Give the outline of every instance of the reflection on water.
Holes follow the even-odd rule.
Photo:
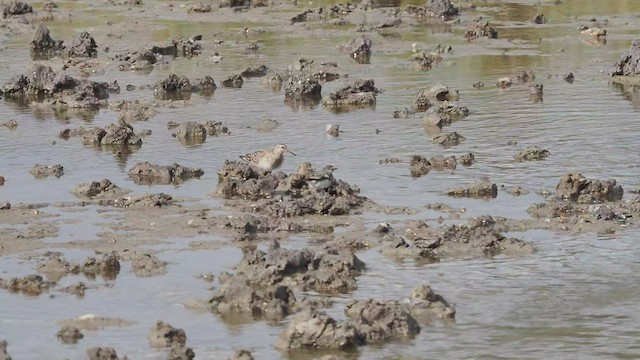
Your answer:
[[[573,169],[593,178],[616,178],[624,188],[638,187],[637,170],[640,129],[636,125],[640,100],[637,87],[610,84],[606,73],[637,33],[640,1],[566,0],[556,5],[551,2],[530,5],[525,0],[510,3],[483,1],[478,14],[465,7],[466,16],[483,15],[498,27],[499,40],[466,43],[460,27],[449,22],[431,21],[407,30],[369,33],[374,44],[371,64],[359,65],[335,48],[355,34],[338,28],[336,38],[323,31],[282,34],[276,26],[236,19],[221,23],[157,20],[150,30],[129,39],[100,39],[115,52],[124,52],[145,44],[164,42],[172,35],[204,34],[202,56],[172,59],[167,67],[144,72],[107,71],[90,79],[136,85],[137,90],[112,95],[109,101],[153,99],[152,85],[174,73],[194,79],[209,75],[219,82],[249,67],[263,64],[279,72],[300,57],[335,63],[350,79],[373,78],[380,89],[375,107],[334,113],[318,102],[289,102],[280,90],[272,91],[256,78],[246,78],[241,89],[218,88],[214,95],[192,96],[158,110],[158,114],[143,125],[152,131],[140,148],[101,149],[83,146],[77,137],[61,142],[58,132],[90,123],[101,127],[116,121],[117,113],[106,108],[98,111],[53,111],[25,102],[0,99],[0,123],[13,119],[19,124],[13,131],[0,126],[0,174],[8,180],[0,189],[0,199],[16,203],[76,201],[69,190],[78,184],[106,178],[137,193],[166,191],[175,197],[200,197],[198,204],[213,205],[219,201],[209,196],[217,181],[217,171],[227,159],[283,142],[299,156],[287,158],[282,170],[292,172],[305,160],[318,169],[329,163],[337,167],[336,176],[359,187],[363,195],[383,204],[408,206],[419,211],[410,218],[435,220],[439,215],[424,205],[440,202],[465,210],[464,217],[488,214],[528,219],[527,206],[543,200],[538,190],[554,188],[562,174]],[[376,248],[359,255],[368,265],[355,294],[337,298],[331,314],[342,319],[342,308],[353,298],[399,299],[408,296],[414,286],[426,282],[458,308],[456,322],[425,327],[414,341],[360,349],[347,357],[366,359],[417,358],[521,358],[583,358],[638,357],[640,257],[634,230],[604,238],[591,234],[576,236],[536,231],[513,235],[534,242],[540,251],[521,259],[500,258],[434,263],[395,262],[381,256]],[[185,330],[198,358],[228,358],[234,348],[250,348],[259,359],[282,358],[272,345],[283,326],[260,321],[225,321],[207,311],[189,309],[182,304],[210,297],[210,285],[194,278],[197,273],[230,271],[241,255],[237,248],[190,251],[187,239],[174,239],[175,243],[162,247],[158,257],[170,263],[166,276],[144,279],[133,276],[127,263],[109,287],[99,278],[81,299],[64,293],[30,298],[0,290],[0,339],[8,339],[13,358],[81,358],[88,347],[109,344],[131,358],[165,357],[145,346],[145,337],[152,324],[159,318]],[[460,92],[460,103],[470,109],[470,116],[448,127],[467,138],[461,145],[447,149],[427,141],[441,130],[423,126],[423,112],[394,120],[393,109],[409,106],[416,93],[440,80]],[[133,183],[126,174],[131,164],[144,161],[166,165],[174,163],[204,168],[204,177],[170,187]],[[65,346],[56,342],[57,321],[86,313],[132,319],[137,325],[88,333],[78,346]],[[502,192],[492,201],[450,198],[441,195],[448,188],[475,182],[485,176],[506,187],[522,186],[531,193],[514,198]],[[471,166],[412,178],[407,164],[410,156],[458,155],[472,151],[477,161]],[[30,68],[28,37],[2,37],[0,84]],[[183,144],[172,138],[167,122],[210,121],[226,125],[233,135],[207,138],[202,144]],[[66,215],[80,222],[64,227],[52,246],[68,241],[93,239],[104,219],[95,214]],[[498,90],[495,80],[531,68],[544,88],[544,102],[531,101],[526,84]],[[423,73],[411,67],[412,43],[419,49],[433,49],[444,43],[453,48],[438,65]],[[32,274],[33,262],[7,256],[0,258],[0,278]],[[590,24],[593,16],[599,22],[610,16],[609,42],[578,36],[578,25]],[[36,163],[62,163],[66,174],[57,180],[36,181],[27,171]],[[544,162],[513,163],[513,154],[519,147],[538,145],[552,152]],[[83,18],[69,23],[52,23],[50,29],[57,39],[98,24]],[[408,215],[363,214],[370,227],[381,221],[403,221]],[[99,15],[122,22],[121,8],[91,4]],[[340,124],[340,139],[326,138],[324,131],[328,123]],[[378,6],[421,5],[423,1],[377,1]],[[267,118],[278,122],[268,131],[257,131],[256,124]],[[247,57],[244,49],[252,42],[260,42],[260,53]],[[537,13],[543,13],[550,22],[538,26],[529,21]],[[68,257],[87,258],[91,253],[60,249]],[[322,85],[325,96],[343,84],[331,81]],[[70,275],[60,280],[65,286],[86,278]],[[381,166],[378,160],[395,157],[406,161]],[[290,239],[291,247],[307,246],[304,238]],[[573,84],[561,79],[569,70],[576,75]],[[267,28],[244,37],[243,28]],[[289,358],[311,358],[318,354],[294,353]],[[62,2],[62,8],[88,5],[80,2]],[[207,59],[214,51],[223,55],[218,63]],[[486,84],[482,90],[472,87],[476,81]],[[226,41],[213,43],[211,34]],[[312,6],[338,2],[320,1]]]

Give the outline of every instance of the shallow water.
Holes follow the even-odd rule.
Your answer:
[[[49,24],[53,38],[65,38],[77,31],[93,30],[101,50],[108,44],[112,54],[141,44],[162,42],[170,35],[204,34],[204,53],[197,58],[172,60],[168,69],[156,69],[148,75],[115,71],[92,77],[97,80],[119,80],[124,92],[109,99],[152,99],[152,90],[124,91],[125,84],[146,85],[164,79],[170,71],[193,78],[209,73],[219,84],[226,76],[260,63],[280,71],[299,57],[339,63],[338,72],[350,74],[346,80],[323,84],[323,94],[356,78],[373,78],[382,90],[375,108],[335,114],[322,108],[294,109],[283,103],[283,94],[269,91],[255,79],[246,79],[242,89],[218,88],[210,99],[194,94],[184,107],[161,109],[150,121],[133,123],[136,130],[152,129],[141,148],[122,160],[111,152],[86,148],[76,139],[58,140],[57,133],[67,127],[104,126],[117,120],[117,112],[102,110],[93,116],[59,118],[0,100],[0,122],[15,119],[19,125],[15,131],[0,127],[0,172],[8,181],[0,190],[0,199],[16,203],[77,201],[68,190],[80,183],[106,178],[137,193],[156,192],[197,199],[196,203],[217,207],[221,202],[210,195],[217,183],[216,172],[226,159],[283,142],[299,156],[287,158],[282,170],[289,173],[305,160],[319,167],[329,163],[339,168],[334,175],[360,187],[362,194],[381,204],[407,206],[419,211],[410,217],[433,219],[439,215],[424,206],[437,201],[466,209],[465,217],[486,214],[527,219],[527,206],[544,200],[535,191],[554,188],[563,173],[575,170],[595,179],[615,177],[625,189],[637,187],[640,129],[636,124],[639,108],[621,90],[609,84],[606,73],[639,30],[640,3],[622,0],[614,2],[566,0],[560,5],[531,6],[529,1],[483,3],[476,12],[495,22],[501,39],[480,44],[465,44],[460,27],[449,31],[427,26],[385,37],[373,33],[374,51],[371,65],[359,65],[338,52],[335,45],[354,36],[354,32],[320,29],[307,32],[282,34],[268,23],[252,19],[250,11],[230,18],[228,23],[190,22],[183,11],[150,21],[146,13],[133,13],[154,23],[150,31],[126,42],[107,37],[104,23],[80,19]],[[538,253],[522,258],[471,259],[425,265],[393,262],[374,249],[358,254],[368,266],[356,292],[338,299],[331,313],[340,317],[343,305],[353,298],[397,299],[407,297],[414,286],[426,282],[457,307],[456,321],[425,328],[412,342],[361,348],[351,356],[365,359],[420,358],[640,358],[639,303],[640,250],[635,246],[637,231],[631,230],[604,239],[593,234],[569,235],[536,230],[513,235],[537,244]],[[15,358],[79,358],[90,346],[107,345],[132,358],[164,358],[163,353],[149,349],[145,335],[158,318],[185,330],[198,358],[227,358],[235,348],[248,348],[258,360],[284,357],[272,347],[283,326],[263,322],[227,323],[212,314],[184,308],[189,299],[207,299],[209,284],[193,277],[200,272],[229,270],[241,257],[239,249],[186,250],[191,239],[171,239],[170,243],[158,245],[158,257],[170,262],[166,276],[137,279],[126,264],[116,281],[87,282],[96,287],[80,299],[64,293],[32,298],[0,291],[0,339],[9,340],[9,353]],[[442,131],[456,131],[468,138],[460,145],[446,150],[430,142],[420,114],[408,119],[392,119],[393,109],[409,105],[416,92],[439,81],[461,91],[460,102],[471,110],[471,116]],[[205,176],[179,185],[138,186],[128,179],[126,171],[140,161],[203,167]],[[459,155],[471,151],[477,156],[474,166],[411,178],[407,164],[378,165],[379,159],[414,155]],[[58,321],[87,313],[135,320],[136,325],[88,332],[78,345],[62,345],[55,337]],[[165,124],[169,121],[222,121],[233,134],[209,139],[202,145],[184,146],[171,136]],[[0,36],[0,84],[31,67],[27,48],[32,32],[25,35]],[[532,193],[517,198],[502,192],[492,201],[447,198],[442,195],[446,189],[478,181],[483,175],[502,186],[522,186]],[[62,226],[59,237],[50,239],[52,251],[63,241],[95,238],[105,214],[90,208],[80,213],[62,212],[72,223]],[[412,43],[429,50],[439,43],[453,45],[454,53],[429,72],[413,71],[408,61]],[[496,79],[530,68],[544,86],[544,102],[533,103],[525,85],[502,90],[492,86]],[[609,19],[607,44],[595,44],[578,35],[577,27],[595,17]],[[0,277],[20,276],[33,272],[33,262],[16,256],[0,258]],[[512,154],[528,145],[540,145],[552,153],[544,162],[513,163]],[[28,172],[35,163],[64,165],[66,174],[62,178],[34,179]],[[260,133],[251,127],[267,116],[283,124],[272,133]],[[103,5],[90,12],[118,22],[123,19],[114,8]],[[327,123],[340,123],[344,133],[337,140],[323,135]],[[366,213],[368,226],[387,219],[403,220],[407,217]],[[526,22],[539,11],[551,21],[538,27]],[[81,260],[90,253],[63,249],[68,260]],[[244,55],[244,49],[253,40],[262,45],[257,55]],[[242,37],[243,27],[268,29],[267,33]],[[217,50],[225,59],[216,65],[206,59]],[[292,238],[282,246],[304,247],[303,238]],[[560,76],[572,70],[577,80],[569,85]],[[470,85],[481,80],[487,87],[478,91]],[[61,2],[63,9],[87,4]],[[212,39],[225,39],[223,46],[214,47]],[[65,285],[81,279],[71,276],[62,280]]]

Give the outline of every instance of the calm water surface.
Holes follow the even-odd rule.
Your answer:
[[[204,34],[204,53],[199,58],[173,60],[167,69],[156,69],[148,75],[111,71],[92,79],[144,85],[156,83],[172,72],[194,78],[209,73],[219,84],[227,75],[261,63],[279,71],[300,57],[339,63],[338,71],[350,74],[346,81],[323,84],[323,95],[353,78],[373,78],[382,90],[376,108],[336,114],[321,108],[293,109],[283,103],[283,94],[268,91],[255,79],[247,79],[242,89],[218,89],[210,99],[196,95],[176,109],[162,108],[152,120],[134,123],[135,130],[152,129],[141,148],[123,160],[110,152],[83,147],[78,139],[58,140],[57,132],[69,127],[105,126],[117,120],[117,112],[102,110],[94,115],[58,117],[0,100],[0,122],[15,119],[19,125],[15,131],[0,127],[0,172],[8,181],[0,190],[0,199],[16,203],[76,201],[69,189],[80,183],[106,178],[137,193],[165,192],[177,197],[196,198],[198,203],[219,207],[220,202],[208,195],[216,187],[216,172],[226,159],[283,142],[299,156],[287,158],[282,170],[289,173],[305,160],[320,168],[327,163],[337,166],[336,176],[361,187],[362,194],[382,204],[408,206],[419,211],[415,218],[432,218],[439,215],[424,208],[427,203],[442,202],[467,209],[466,216],[485,214],[525,218],[528,205],[544,200],[534,191],[554,188],[562,173],[575,170],[596,179],[615,177],[626,189],[637,187],[640,137],[639,108],[624,92],[609,84],[606,73],[640,29],[638,1],[565,1],[560,5],[531,6],[524,1],[479,4],[478,13],[496,22],[501,39],[481,45],[463,43],[461,28],[443,32],[440,27],[417,27],[393,37],[371,34],[375,46],[371,65],[357,65],[336,50],[336,44],[355,35],[348,31],[313,30],[311,37],[280,33],[269,24],[252,21],[248,12],[227,23],[188,22],[188,16],[176,11],[175,17],[153,20],[154,28],[128,43],[107,38],[104,24],[79,19],[69,23],[51,23],[52,37],[61,39],[83,30],[93,31],[100,48],[111,45],[111,54],[144,44],[161,42],[172,35]],[[590,234],[575,236],[539,231],[511,234],[535,243],[540,252],[523,258],[470,259],[426,265],[392,262],[375,249],[359,254],[369,268],[358,280],[359,290],[338,300],[331,313],[340,318],[343,307],[352,298],[398,299],[406,297],[414,286],[426,282],[457,307],[456,322],[424,327],[420,335],[408,343],[362,348],[351,356],[365,359],[484,358],[640,358],[640,250],[635,229],[606,238]],[[153,359],[165,357],[164,353],[149,349],[145,335],[158,318],[185,329],[198,358],[227,358],[234,348],[249,348],[257,359],[275,359],[285,356],[273,349],[273,342],[286,323],[275,325],[262,322],[228,323],[209,313],[190,310],[183,305],[190,299],[208,298],[210,286],[193,276],[201,272],[229,270],[242,257],[239,249],[186,250],[191,239],[176,239],[153,250],[170,264],[165,277],[135,278],[126,263],[116,281],[89,282],[93,288],[81,299],[64,294],[32,298],[0,291],[0,339],[9,340],[9,352],[15,359],[82,358],[86,347],[112,345],[121,357]],[[420,114],[408,119],[392,119],[393,109],[409,105],[416,92],[439,81],[461,91],[460,102],[471,110],[471,116],[441,131],[456,131],[468,138],[459,146],[447,150],[428,141],[433,134],[423,128]],[[201,179],[174,186],[139,186],[127,179],[126,171],[140,161],[202,167],[206,173]],[[414,155],[458,155],[473,151],[477,162],[471,167],[411,178],[407,164],[378,165],[379,159]],[[55,337],[57,321],[87,313],[135,320],[134,326],[88,332],[78,345],[62,345]],[[222,121],[233,135],[207,139],[204,144],[186,147],[170,136],[165,123],[169,121]],[[0,83],[28,70],[33,62],[28,58],[29,35],[0,35]],[[441,194],[448,188],[474,182],[485,176],[500,185],[525,187],[533,192],[517,198],[503,192],[493,201],[450,199]],[[102,215],[90,208],[80,213],[63,213],[75,223],[64,226],[50,244],[53,251],[60,241],[94,239]],[[412,43],[429,50],[439,43],[453,45],[454,53],[430,72],[417,72],[408,65]],[[532,103],[525,85],[502,90],[493,87],[495,79],[531,68],[544,86],[544,102]],[[607,44],[593,44],[577,36],[577,25],[588,22],[591,17],[611,19]],[[0,278],[32,274],[34,263],[17,256],[0,257]],[[535,144],[550,150],[552,155],[545,162],[513,163],[514,151]],[[65,176],[36,181],[28,172],[35,163],[64,165]],[[267,117],[283,124],[272,133],[260,133],[251,128]],[[152,99],[152,91],[144,89],[119,94],[110,99]],[[339,139],[326,138],[322,131],[327,123],[340,123],[344,132]],[[119,23],[124,18],[111,7],[102,7],[91,11]],[[267,33],[246,39],[239,34],[245,26],[268,29]],[[542,11],[551,22],[534,28],[527,20]],[[243,54],[250,41],[258,41],[262,48],[256,56]],[[80,261],[91,253],[63,250],[67,259]],[[369,226],[391,217],[381,214],[365,214]],[[206,59],[217,50],[225,59],[216,65]],[[577,76],[573,85],[562,80],[561,74],[571,71]],[[304,239],[291,239],[283,246],[304,247]],[[61,3],[63,9],[89,6],[83,2]],[[62,279],[63,286],[85,279],[72,276]],[[471,88],[477,80],[487,84],[483,91]],[[219,48],[211,43],[214,38],[226,39]],[[51,60],[55,70],[60,60]]]

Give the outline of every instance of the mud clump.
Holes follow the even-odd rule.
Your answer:
[[[94,181],[90,183],[85,183],[78,185],[71,190],[73,194],[79,197],[89,198],[91,199],[95,198],[102,199],[116,198],[124,195],[130,192],[130,190],[120,188],[108,179],[104,179],[100,181]]]
[[[98,82],[87,80],[78,80],[66,74],[56,74],[51,67],[35,64],[28,75],[16,75],[4,84],[2,89],[5,97],[14,100],[36,100],[58,110],[64,110],[69,108],[98,109],[106,105],[106,100],[109,96],[110,83],[104,82]]]
[[[228,360],[254,360],[254,358],[251,353],[250,351],[243,349],[239,350],[236,350],[233,356]]]
[[[244,249],[244,256],[236,268],[236,274],[223,280],[221,275],[222,287],[216,290],[209,301],[212,311],[223,314],[240,313],[248,314],[254,317],[272,320],[279,320],[302,309],[318,308],[319,304],[304,298],[297,300],[289,284],[299,286],[305,291],[312,290],[323,292],[345,292],[356,288],[355,278],[364,270],[364,264],[354,254],[347,252],[338,253],[337,249],[330,249],[326,251],[315,253],[307,249],[299,250],[284,250],[276,241],[267,252],[257,249]]]
[[[349,251],[338,252],[334,247],[315,253],[307,249],[301,250],[284,250],[276,240],[267,251],[257,250],[247,250],[236,268],[240,283],[244,282],[259,286],[268,286],[280,284],[284,282],[299,285],[305,290],[311,289],[321,292],[346,292],[357,287],[355,279],[365,269],[365,264]],[[226,297],[218,298],[223,301]],[[230,284],[228,280],[225,285]]]
[[[449,103],[446,100],[443,104],[436,106],[430,107],[425,114],[423,121],[425,125],[441,127],[447,126],[456,121],[463,119],[469,115],[469,110],[467,107]]]
[[[427,71],[432,69],[436,65],[442,61],[442,57],[438,54],[431,53],[427,53],[423,51],[419,51],[411,56],[410,60],[411,60],[416,68],[421,71]]]
[[[169,166],[163,166],[156,164],[152,164],[148,162],[143,162],[137,164],[127,172],[129,176],[136,184],[152,185],[150,184],[165,184],[180,183],[192,178],[199,178],[205,173],[201,168],[194,168],[184,167],[178,164],[173,164]]]
[[[47,58],[52,57],[61,52],[64,47],[63,45],[63,41],[57,41],[52,38],[49,30],[44,23],[41,23],[35,33],[33,41],[31,43],[31,47],[32,57],[36,58]]]
[[[383,249],[383,254],[396,258],[426,259],[430,261],[438,261],[442,259],[488,256],[495,256],[499,254],[508,255],[521,255],[533,253],[536,249],[527,242],[514,238],[507,238],[498,231],[499,224],[490,216],[482,216],[471,220],[467,225],[456,225],[432,228],[422,221],[409,221],[405,233],[406,239],[401,237],[385,245]]]
[[[547,158],[550,154],[549,151],[538,146],[531,146],[533,147],[528,147],[521,151],[517,152],[514,156],[514,160],[518,162],[530,161],[543,160]]]
[[[468,25],[464,33],[464,39],[477,39],[481,38],[496,39],[498,38],[498,34],[497,30],[489,26],[489,21],[482,22],[484,21],[477,21]]]
[[[640,75],[640,39],[634,39],[628,51],[622,55],[618,61],[614,65],[609,72],[611,76],[628,76],[632,77]]]
[[[49,176],[54,176],[58,178],[64,175],[64,170],[63,166],[58,164],[54,165],[47,165],[37,164],[28,172],[36,178],[45,178]]]
[[[541,84],[530,84],[529,88],[529,92],[530,98],[538,102],[541,102],[543,98],[543,85]]]
[[[69,326],[63,326],[56,334],[57,338],[62,342],[66,344],[76,344],[79,340],[83,338],[84,336],[81,331],[77,327]]]
[[[0,176],[0,186],[4,185],[5,184],[5,180],[4,176]]]
[[[93,58],[97,57],[97,45],[93,37],[87,32],[83,30],[77,37],[72,40],[70,45],[65,47],[66,54],[70,57],[82,57]]]
[[[33,8],[29,5],[25,3],[18,1],[13,1],[3,7],[2,14],[4,19],[13,16],[21,15],[29,13],[33,13]]]
[[[324,312],[304,312],[295,318],[290,324],[287,329],[280,334],[276,342],[275,347],[282,350],[309,349],[335,349],[346,350],[364,344],[362,340],[358,335],[354,326],[351,322],[345,321],[336,321]]]
[[[281,218],[314,214],[335,215],[342,215],[351,213],[370,200],[360,195],[358,188],[339,179],[335,179],[332,173],[318,174],[312,168],[306,173],[293,173],[289,175],[279,172],[268,174],[260,174],[248,164],[234,161],[226,161],[224,166],[218,171],[218,184],[217,195],[227,199],[240,199],[254,201],[249,207],[240,203],[240,208],[245,207],[247,211],[260,213]],[[322,182],[322,186],[317,186],[320,179],[327,180]]]
[[[437,83],[426,91],[426,97],[434,101],[454,101],[458,100],[460,95],[458,90],[450,90],[448,86],[441,83]]]
[[[422,319],[428,319],[434,317],[448,319],[453,319],[455,316],[455,308],[448,303],[442,296],[434,292],[431,287],[425,284],[422,284],[413,289],[410,297],[404,303],[408,303],[409,311],[414,317],[420,321]]]
[[[154,94],[156,98],[165,99],[189,99],[192,89],[191,83],[187,77],[183,75],[179,77],[178,75],[171,73],[167,79],[160,81],[154,85]]]
[[[56,284],[54,282],[46,281],[39,275],[32,274],[34,275],[28,275],[22,278],[13,278],[9,280],[5,280],[0,277],[0,288],[8,290],[12,292],[19,292],[31,296],[35,296],[39,295],[43,292],[48,291],[50,287],[54,286]]]
[[[410,298],[403,301],[391,301],[383,302],[371,299],[365,300],[353,301],[347,305],[344,311],[348,319],[341,321],[336,321],[324,312],[308,309],[296,315],[286,330],[280,334],[276,343],[276,348],[283,350],[306,349],[336,349],[345,350],[368,344],[382,344],[389,341],[413,338],[422,330],[415,316],[427,320],[434,317],[445,318],[453,318],[456,310],[448,304],[441,296],[434,293],[428,285],[421,285],[414,289]]]
[[[197,35],[188,39],[184,39],[180,37],[170,39],[168,45],[159,46],[155,45],[150,48],[149,51],[155,54],[159,55],[177,57],[191,57],[200,53],[202,49],[200,41],[202,37],[201,35]]]
[[[120,71],[140,71],[149,72],[155,68],[159,64],[166,64],[166,62],[160,59],[152,52],[148,50],[144,50],[140,51],[133,51],[128,53],[115,56],[115,60],[119,61],[119,65],[118,67]]]
[[[433,17],[450,18],[455,16],[459,14],[459,9],[452,4],[450,0],[428,0],[425,4],[419,7],[413,5],[409,5],[405,8],[404,12],[415,15],[421,17]]]
[[[134,121],[146,121],[152,118],[157,114],[157,110],[150,105],[135,101],[136,102],[126,101],[122,101],[114,105],[109,107],[119,111],[118,118],[120,122],[130,123]]]
[[[147,194],[135,196],[122,197],[112,200],[106,200],[101,202],[101,204],[124,208],[131,208],[133,209],[138,208],[161,207],[174,205],[174,201],[171,195],[163,193],[158,193],[156,194]]]
[[[173,343],[169,352],[167,356],[167,360],[191,360],[195,358],[195,353],[192,348],[179,344]]]
[[[222,86],[230,88],[240,88],[244,85],[244,80],[240,74],[231,74],[233,75],[229,75],[226,79],[222,81]]]
[[[544,14],[538,13],[531,19],[531,23],[532,22],[536,24],[543,24],[547,22],[548,21]]]
[[[369,107],[375,106],[377,94],[381,92],[377,87],[376,89],[374,80],[370,79],[368,80],[358,80],[351,85],[346,85],[330,93],[328,97],[323,100],[323,106],[335,109]]]
[[[345,312],[346,316],[355,321],[358,334],[362,339],[364,343],[383,343],[393,339],[412,338],[416,336],[421,330],[420,325],[402,305],[393,301],[384,303],[376,300],[353,301],[345,307]]]
[[[262,77],[267,75],[268,69],[265,65],[259,65],[259,66],[252,68],[253,67],[248,67],[243,71],[240,74],[240,76],[245,78],[254,77]]]
[[[13,119],[0,124],[0,126],[3,126],[11,130],[15,130],[19,124]],[[2,94],[2,90],[0,90],[0,95]]]
[[[284,85],[285,99],[287,101],[306,103],[305,102],[317,103],[322,99],[321,92],[322,87],[318,80],[311,78],[297,78],[292,76],[288,78]]]
[[[419,155],[415,155],[411,157],[410,166],[410,170],[411,176],[415,177],[419,177],[427,174],[433,169],[439,170],[452,169],[450,170],[456,169],[457,165],[457,160],[455,156],[451,156],[447,158],[443,156],[436,156],[429,159]]]
[[[359,64],[370,64],[372,42],[368,37],[362,36],[357,36],[345,44],[340,46],[341,51],[347,54]]]
[[[120,360],[116,352],[113,348],[107,347],[94,347],[88,349],[86,353],[86,360]]]
[[[622,199],[624,192],[622,186],[618,185],[615,179],[603,181],[585,178],[581,173],[568,173],[563,175],[556,187],[556,196],[582,204],[602,203],[608,201],[618,201]]]
[[[238,314],[246,314],[250,315],[255,319],[263,318],[274,321],[278,321],[291,314],[296,312],[299,305],[291,289],[285,285],[257,286],[251,284],[249,279],[244,275],[236,275],[224,282],[221,288],[215,291],[209,301],[212,311],[223,315]]]
[[[0,360],[12,360],[11,356],[8,354],[7,349],[8,345],[7,341],[3,340],[0,340]]]
[[[466,139],[465,137],[461,135],[456,132],[445,134],[440,134],[435,136],[431,138],[431,142],[441,145],[444,147],[451,147],[456,146]]]
[[[157,321],[155,325],[150,329],[148,336],[149,342],[152,347],[170,347],[174,344],[178,344],[184,346],[187,340],[186,334],[184,330],[175,328],[169,324],[162,321]]]
[[[486,179],[480,182],[466,186],[458,188],[450,189],[446,191],[446,195],[450,196],[459,197],[484,198],[493,198],[497,197],[497,185]]]
[[[466,153],[468,154],[464,154],[459,157],[459,162],[464,166],[471,166],[475,161],[475,157],[473,153]]]
[[[100,144],[108,146],[129,146],[138,147],[142,145],[142,140],[139,135],[135,134],[133,127],[128,124],[121,122],[117,124],[113,123],[108,125],[104,130],[104,135],[100,139]]]
[[[111,280],[116,278],[121,268],[120,263],[117,256],[113,254],[104,254],[99,260],[95,257],[91,257],[87,258],[81,266],[81,272],[86,276],[90,278],[94,278],[98,275],[100,275],[105,279]]]
[[[132,264],[132,268],[135,275],[139,277],[147,277],[161,275],[166,273],[167,262],[161,260],[151,254],[146,253],[144,254],[137,254],[133,259]]]
[[[178,138],[181,143],[186,144],[195,144],[202,143],[206,140],[207,136],[219,136],[225,134],[229,135],[230,133],[228,127],[219,122],[208,121],[203,124],[191,121],[177,125],[177,130],[171,135]]]

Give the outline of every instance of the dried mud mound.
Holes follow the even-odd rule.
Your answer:
[[[257,212],[276,217],[291,217],[315,214],[328,215],[343,215],[352,213],[371,200],[359,195],[360,189],[330,175],[319,178],[312,168],[304,172],[298,172],[287,175],[282,172],[267,174],[260,174],[248,164],[234,161],[226,161],[224,166],[218,171],[219,181],[217,194],[226,199],[239,199],[252,201],[252,204],[240,204],[240,208],[244,207],[252,212]]]

